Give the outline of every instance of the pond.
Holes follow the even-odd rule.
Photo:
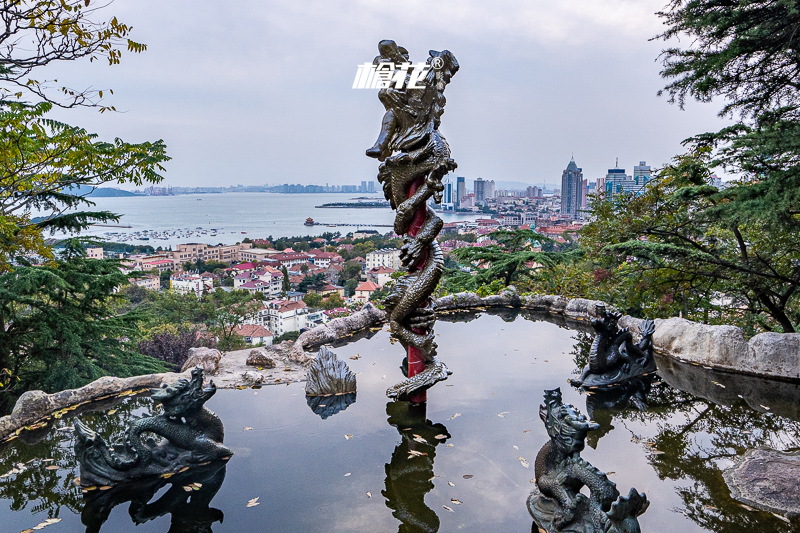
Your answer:
[[[358,398],[344,410],[323,419],[307,405],[302,383],[241,390],[220,390],[206,405],[221,417],[226,431],[225,444],[236,453],[228,462],[137,485],[133,490],[83,491],[74,482],[79,470],[74,462],[71,419],[61,418],[51,428],[23,434],[0,450],[0,521],[3,531],[20,532],[39,526],[45,531],[228,532],[372,532],[531,531],[533,522],[524,504],[533,486],[535,456],[549,438],[537,413],[545,389],[561,387],[565,399],[602,426],[590,434],[582,457],[608,474],[623,494],[632,486],[646,493],[651,505],[639,520],[645,532],[669,533],[762,531],[789,532],[793,527],[776,515],[739,504],[731,496],[721,474],[735,456],[761,445],[789,451],[800,447],[799,386],[719,373],[658,358],[661,374],[649,387],[617,394],[619,404],[574,390],[567,382],[585,360],[591,340],[585,325],[558,323],[508,310],[500,314],[460,314],[441,317],[436,327],[440,356],[455,374],[429,391],[426,413],[410,410],[407,403],[386,401],[385,388],[403,378],[399,369],[404,353],[383,329],[333,349],[357,374]],[[111,440],[119,438],[127,421],[152,409],[149,397],[130,398],[74,412],[90,427]]]

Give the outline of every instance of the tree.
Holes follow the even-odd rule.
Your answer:
[[[283,275],[282,282],[282,293],[288,293],[291,289],[289,274],[286,266],[282,264],[281,269]]]
[[[323,297],[317,293],[307,293],[303,298],[303,302],[308,306],[312,308],[317,308],[321,307],[323,301]]]
[[[325,287],[328,283],[323,273],[319,273],[310,276],[306,276],[298,285],[298,290],[302,292],[308,292],[309,290],[320,291]]]
[[[262,303],[258,296],[242,290],[230,291],[216,291],[208,295],[203,303],[210,316],[209,318],[210,330],[219,337],[218,345],[222,350],[234,349],[243,343],[243,339],[235,333],[236,327],[244,323],[245,319],[254,315],[261,308]]]
[[[137,337],[137,326],[143,318],[139,309],[116,315],[114,303],[124,297],[114,291],[127,284],[127,277],[119,271],[119,261],[110,259],[86,259],[82,246],[69,240],[62,258],[47,266],[21,266],[0,275],[0,366],[21,379],[22,389],[37,387],[49,392],[77,387],[105,375],[126,376],[166,371],[166,367],[155,359],[134,352],[126,339]]]
[[[590,256],[602,261],[606,257],[605,267],[625,277],[634,277],[645,283],[640,290],[656,301],[674,301],[685,316],[707,322],[713,315],[738,322],[743,309],[760,329],[794,332],[800,321],[799,293],[800,281],[800,225],[790,217],[783,223],[777,198],[771,214],[763,213],[747,200],[752,193],[746,180],[721,190],[709,184],[710,148],[702,148],[676,158],[672,164],[665,168],[640,196],[616,196],[613,200],[593,203],[592,216],[596,219],[581,232],[581,241]],[[753,204],[762,204],[762,198],[752,198]]]
[[[347,281],[353,279],[359,279],[362,273],[362,268],[360,263],[356,261],[348,261],[343,264],[342,270],[339,275],[339,283],[343,284]]]
[[[658,13],[669,28],[657,37],[666,40],[688,36],[688,48],[671,47],[663,51],[663,77],[674,79],[659,94],[666,92],[670,97],[670,102],[677,102],[683,107],[687,96],[706,102],[719,95],[724,96],[728,103],[721,109],[720,115],[738,112],[753,118],[764,112],[781,108],[791,116],[797,118],[797,107],[800,85],[797,81],[800,77],[800,34],[796,31],[800,21],[800,11],[795,1],[767,0],[670,0],[667,11]]]
[[[343,307],[345,304],[344,300],[341,297],[338,292],[329,295],[324,299],[322,303],[322,307],[327,310]]]
[[[558,252],[552,252],[534,251],[535,244],[550,240],[531,230],[497,230],[490,235],[498,244],[489,246],[460,248],[452,252],[459,261],[487,266],[479,269],[473,280],[479,285],[487,285],[497,278],[506,286],[524,278],[529,278],[535,270],[553,266],[559,261],[564,260],[564,255]],[[471,276],[465,273],[458,274],[454,273],[459,279]]]
[[[127,38],[130,28],[113,18],[108,22],[95,21],[98,9],[85,0],[6,0],[0,13],[4,30],[0,35],[0,189],[0,272],[9,270],[14,262],[30,254],[53,260],[52,250],[44,242],[43,231],[76,231],[87,228],[91,222],[119,220],[117,215],[102,211],[81,211],[76,209],[95,205],[84,196],[94,187],[109,182],[141,184],[145,182],[155,183],[161,180],[162,163],[168,160],[163,142],[130,144],[118,139],[106,143],[82,129],[49,119],[44,115],[54,107],[98,106],[101,112],[114,108],[101,104],[103,90],[76,90],[65,87],[53,90],[47,80],[29,78],[33,71],[57,61],[67,61],[87,57],[91,60],[105,58],[112,64],[119,63],[122,45],[132,52],[142,52],[146,47]],[[32,220],[29,213],[32,208],[48,213],[42,220]]]
[[[349,279],[344,283],[345,296],[349,297],[354,296],[355,290],[359,283],[357,279]]]

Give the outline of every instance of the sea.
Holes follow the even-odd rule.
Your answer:
[[[310,235],[316,236],[326,232],[339,232],[343,235],[361,229],[374,229],[383,234],[391,231],[395,213],[389,208],[319,208],[322,204],[336,202],[356,202],[355,198],[384,199],[381,193],[352,195],[337,193],[302,194],[257,193],[223,193],[187,195],[115,197],[90,198],[96,205],[89,210],[105,210],[121,215],[120,221],[109,225],[114,227],[96,225],[81,234],[87,236],[101,237],[110,241],[166,247],[181,243],[194,242],[212,244],[233,244],[247,238],[289,237]],[[471,214],[438,212],[438,216],[446,222],[475,220],[479,215]],[[309,217],[322,224],[311,226],[303,225]]]

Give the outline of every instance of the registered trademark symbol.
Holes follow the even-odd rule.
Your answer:
[[[434,57],[432,61],[432,67],[437,70],[439,70],[444,66],[444,62],[442,58],[440,57]]]

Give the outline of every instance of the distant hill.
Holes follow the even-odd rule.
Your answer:
[[[112,188],[97,188],[92,191],[92,187],[86,186],[78,186],[70,189],[70,192],[74,194],[79,194],[83,196],[102,197],[124,197],[137,196],[135,193],[128,191]]]

